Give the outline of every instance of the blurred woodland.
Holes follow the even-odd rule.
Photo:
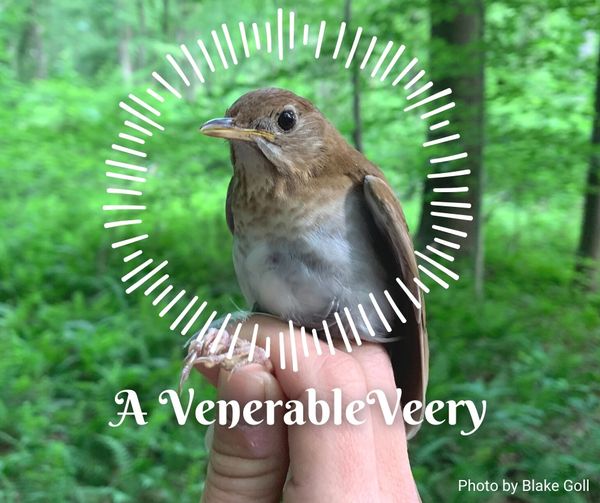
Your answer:
[[[106,193],[105,159],[129,160],[109,148],[130,118],[117,104],[131,93],[145,97],[154,69],[174,81],[178,78],[164,56],[171,53],[184,65],[180,44],[185,43],[199,59],[198,37],[210,42],[210,31],[227,22],[238,51],[238,64],[212,73],[203,66],[206,83],[178,84],[184,99],[167,99],[161,107],[164,130],[146,143],[148,173],[144,191],[144,257],[168,261],[171,279],[224,313],[243,305],[231,261],[231,238],[225,222],[224,203],[231,170],[227,146],[197,134],[201,123],[222,113],[240,95],[259,86],[285,87],[310,99],[359,148],[384,170],[402,202],[418,248],[431,243],[433,222],[469,231],[459,250],[440,249],[458,258],[450,267],[462,276],[445,291],[429,279],[428,322],[431,350],[429,399],[488,401],[487,417],[477,434],[463,438],[451,426],[424,426],[410,446],[412,463],[423,501],[508,501],[496,494],[458,493],[458,480],[592,479],[592,493],[570,494],[518,493],[510,501],[600,501],[600,272],[600,6],[596,0],[429,0],[218,1],[214,0],[0,0],[0,502],[158,502],[199,500],[206,462],[202,428],[192,422],[181,428],[156,398],[162,389],[176,387],[183,355],[183,339],[169,330],[173,312],[163,320],[141,291],[126,295],[120,278],[139,262],[122,262],[129,250],[112,251],[110,243],[127,232],[103,229],[102,205],[126,201]],[[371,66],[360,72],[358,56],[346,70],[347,46],[338,61],[331,57],[341,20],[347,21],[346,38],[359,28],[379,38],[375,54],[380,54],[388,40],[407,45],[403,63],[415,56],[427,75],[409,91],[369,77]],[[296,11],[298,48],[279,61],[275,50],[244,57],[239,44],[238,22],[276,25],[276,8]],[[451,86],[456,107],[442,115],[452,121],[449,127],[431,131],[416,111],[404,112],[407,96],[431,78],[434,84],[423,97]],[[125,388],[135,388],[150,417],[148,426],[107,427],[115,414],[114,393]],[[469,193],[449,193],[446,201],[468,203],[475,222],[436,219],[429,214],[434,187],[469,185]],[[456,154],[456,146],[444,143],[425,149],[422,144],[458,131],[467,159],[430,166],[429,156]],[[425,176],[433,170],[470,169],[470,176],[431,180]],[[313,59],[319,20],[328,21],[321,59]],[[299,47],[303,23],[313,26],[308,48]],[[190,380],[206,397],[214,394],[198,375]]]

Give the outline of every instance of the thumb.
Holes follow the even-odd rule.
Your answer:
[[[210,451],[208,469],[202,503],[230,502],[243,503],[276,502],[280,500],[289,464],[286,427],[282,420],[282,407],[276,407],[275,425],[268,425],[264,422],[256,426],[246,424],[241,416],[239,423],[235,427],[221,426],[216,423]],[[221,369],[218,378],[218,399],[228,401],[233,400],[238,402],[241,410],[250,400],[284,400],[284,394],[273,375],[260,365],[252,364],[231,373]],[[258,410],[252,414],[254,419],[260,419]]]

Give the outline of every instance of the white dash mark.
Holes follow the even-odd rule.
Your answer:
[[[433,86],[433,82],[429,80],[429,82],[425,84],[415,91],[409,95],[407,96],[407,100],[411,100],[416,97],[420,95],[424,92],[429,89]]]
[[[121,101],[119,104],[120,108],[121,108],[131,114],[150,125],[160,130],[160,131],[164,131],[164,127],[159,124],[131,107],[125,102]]]
[[[391,296],[387,290],[384,290],[384,294],[390,305],[402,323],[406,323],[406,319],[400,310]]]
[[[250,56],[247,38],[245,27],[245,26],[243,22],[239,22],[239,29],[245,56],[247,58],[251,57]]]
[[[334,317],[336,321],[343,341],[347,352],[350,353],[352,352],[352,348],[346,332],[341,319],[338,313],[339,312],[334,312]]]
[[[165,102],[164,97],[163,97],[151,88],[147,88],[146,91],[148,94],[161,103]]]
[[[454,260],[454,257],[433,247],[427,244],[426,249],[435,254],[451,262],[455,261]]]
[[[451,218],[455,220],[464,220],[468,222],[471,222],[474,218],[470,215],[464,215],[456,213],[447,213],[436,211],[432,211],[430,216],[434,217]]]
[[[271,53],[272,51],[272,41],[271,26],[269,22],[265,22],[266,41],[267,49],[267,53]]]
[[[467,237],[467,233],[463,231],[460,231],[442,226],[436,225],[432,225],[432,229],[451,234],[459,237],[463,237],[463,238]]]
[[[462,214],[458,214],[442,212],[437,212],[434,211],[430,212],[431,217],[432,216],[452,219],[466,221],[472,221],[474,216]]]
[[[142,250],[138,250],[124,257],[123,261],[126,263],[143,254],[143,252]]]
[[[445,120],[440,122],[439,122],[430,126],[429,129],[431,130],[435,130],[446,126],[450,124],[449,120]]]
[[[217,333],[217,335],[213,341],[209,349],[209,352],[214,354],[218,346],[229,321],[231,317],[231,313],[228,313],[220,327]]]
[[[464,186],[462,187],[458,187],[438,188],[434,188],[433,190],[434,192],[443,193],[453,193],[468,192],[468,187]]]
[[[413,278],[413,279],[415,283],[420,289],[426,293],[430,293],[430,289],[423,283],[417,278]]]
[[[163,309],[159,314],[159,317],[163,317],[185,294],[185,290],[181,290]]]
[[[356,34],[349,54],[346,62],[345,67],[346,69],[350,67],[352,61],[359,43],[361,37],[362,31],[362,27],[359,27],[356,32]]]
[[[139,157],[145,158],[148,155],[144,152],[128,148],[118,144],[112,144],[111,148],[116,151],[118,151]]]
[[[181,79],[188,88],[191,84],[188,78],[181,68],[177,62],[171,54],[166,54],[166,58],[171,65],[175,70]]]
[[[460,134],[454,134],[450,135],[423,143],[423,147],[428,147],[430,146],[448,142],[453,141],[460,138]]]
[[[418,62],[418,58],[413,58],[406,66],[398,75],[392,83],[393,86],[396,86],[416,64]]]
[[[228,48],[233,64],[236,65],[238,64],[238,60],[232,42],[228,28],[226,24],[222,24],[222,28]]]
[[[420,117],[422,120],[427,118],[438,114],[455,107],[455,102],[451,102],[431,111],[423,114]]]
[[[425,267],[423,265],[419,264],[418,268],[437,283],[445,289],[449,289],[449,284],[443,280],[438,276],[434,273]]]
[[[430,159],[430,163],[433,164],[448,162],[460,159],[465,158],[469,155],[465,152],[461,153],[443,157],[435,158]]]
[[[471,208],[471,203],[450,202],[440,201],[431,201],[429,205],[434,206],[449,207],[454,208]]]
[[[215,73],[215,67],[211,58],[204,43],[201,39],[197,39],[197,43],[200,49],[211,72]]]
[[[259,29],[257,23],[252,23],[252,25],[254,36],[256,49],[259,50],[261,49],[261,45]]]
[[[322,322],[325,334],[326,340],[329,350],[330,354],[333,355],[335,354],[335,349],[332,340],[331,334],[329,330],[329,326],[328,326],[326,321],[324,319]]]
[[[241,331],[242,325],[243,324],[239,323],[238,324],[234,332],[227,354],[227,358],[230,359],[233,357],[233,352],[235,348],[236,343],[238,339],[240,331]]]
[[[213,311],[209,317],[206,321],[202,328],[199,332],[196,338],[196,340],[201,340],[204,336],[206,332],[209,328],[217,314],[217,311]],[[182,331],[182,335],[186,335],[183,333]]]
[[[445,89],[427,97],[403,109],[406,112],[412,110],[418,107],[436,100],[440,98],[448,95],[452,93],[452,91],[449,87]]]
[[[153,259],[149,259],[139,265],[128,273],[124,275],[121,279],[122,283],[127,281],[138,273],[144,269],[153,262]]]
[[[283,12],[280,7],[277,11],[277,26],[278,48],[278,58],[281,62],[283,59]]]
[[[142,235],[141,235],[130,238],[120,241],[111,244],[111,247],[114,249],[122,247],[148,238],[149,236],[148,234],[144,234]]]
[[[285,346],[284,336],[283,332],[279,332],[279,342],[280,356],[279,354],[280,360],[280,367],[283,371],[286,369],[286,365]]]
[[[377,41],[377,36],[372,36],[371,40],[366,53],[360,66],[360,69],[363,70],[367,64]]]
[[[106,193],[113,194],[119,194],[128,195],[141,196],[143,193],[140,191],[127,189],[113,188],[108,188]]]
[[[144,295],[146,296],[150,294],[153,291],[161,284],[169,278],[169,274],[165,274],[158,280],[147,289],[144,291]]]
[[[309,353],[307,340],[305,327],[303,325],[301,328],[301,338],[303,350],[303,353],[305,357],[309,357]]]
[[[189,311],[197,301],[199,297],[195,296],[193,298],[186,306],[181,312],[175,320],[170,326],[170,330],[175,330],[176,328]]]
[[[358,308],[362,318],[369,333],[372,337],[375,337],[375,333],[372,327],[364,309],[362,305],[363,304],[358,304]]]
[[[143,183],[147,182],[145,178],[128,175],[118,173],[110,172],[105,172],[106,176],[111,178],[115,178],[125,180],[142,183]]]
[[[391,61],[380,78],[380,81],[383,82],[387,77],[392,70],[400,56],[402,55],[405,49],[405,45],[401,45],[396,52]]]
[[[118,161],[111,160],[107,160],[106,159],[105,164],[116,167],[133,170],[135,171],[146,172],[148,171],[146,167],[144,167]]]
[[[436,237],[434,240],[436,243],[455,249],[460,249],[460,244],[459,244]]]
[[[119,138],[120,138],[134,142],[140,144],[145,144],[145,140],[142,139],[132,135],[125,133],[119,133]]]
[[[182,52],[188,61],[198,79],[202,83],[206,82],[198,65],[185,44],[180,44],[180,48]]]
[[[248,356],[248,360],[251,362],[253,361],[254,353],[257,341],[257,337],[258,331],[259,326],[258,323],[255,323],[251,340],[251,345]]]
[[[270,336],[267,336],[265,340],[265,356],[266,358],[270,358],[271,340]]]
[[[128,96],[130,99],[150,112],[156,116],[160,116],[161,115],[159,111],[140,98],[135,95],[131,93]]]
[[[186,335],[189,330],[194,324],[207,305],[207,301],[204,301],[199,307],[196,311],[192,317],[185,326],[183,330],[181,331],[181,335]]]
[[[318,37],[315,53],[315,59],[318,59],[320,56],[321,48],[325,30],[326,24],[324,20],[320,22],[320,25]]]
[[[298,358],[295,337],[295,332],[292,324],[292,327],[289,333],[290,339],[291,354],[292,364],[292,371],[294,372],[298,372]]]
[[[421,304],[419,301],[399,277],[398,278],[397,276],[396,281],[410,300],[417,309],[421,309]]]
[[[131,128],[136,130],[148,136],[153,136],[153,133],[147,129],[142,127],[137,124],[127,120],[125,122],[124,120],[124,125]]]
[[[228,69],[228,64],[226,59],[216,31],[212,29],[211,34],[212,37],[220,59],[224,68],[224,69]]]
[[[424,70],[420,70],[404,87],[405,91],[409,89],[425,75],[425,71]]]
[[[371,294],[370,292],[369,297],[373,305],[387,332],[391,332],[393,330],[392,329],[387,320],[383,314],[378,303],[377,302],[372,292]]]
[[[304,24],[303,33],[303,44],[305,47],[308,43],[309,35],[309,26],[308,24]]]
[[[152,270],[135,283],[126,289],[126,294],[129,294],[135,290],[146,282],[153,276],[167,265],[169,261],[164,261]]]
[[[415,251],[415,254],[425,260],[450,277],[455,280],[459,280],[459,275],[458,275],[433,259],[422,253],[418,251]]]
[[[362,345],[362,341],[359,334],[358,333],[356,326],[349,310],[347,307],[344,307],[344,312],[348,321],[350,328],[356,343],[358,346]]]
[[[346,26],[346,22],[341,22],[337,40],[333,55],[333,60],[337,59],[340,50],[344,35]]]
[[[152,73],[152,77],[158,82],[167,90],[172,94],[179,99],[183,98],[182,97],[182,96],[178,90],[176,89],[159,74],[155,71],[153,72]]]
[[[130,210],[145,210],[147,206],[141,205],[103,205],[102,209],[104,210],[102,211],[109,211]]]
[[[295,22],[295,15],[294,11],[291,11],[289,15],[289,48],[294,50],[295,40],[294,28]]]
[[[372,79],[373,78],[375,77],[386,58],[391,49],[393,45],[393,41],[388,41],[384,49],[377,62],[370,75]]]
[[[155,306],[162,301],[162,300],[173,288],[173,286],[172,285],[168,285],[159,295],[152,303]]]
[[[318,356],[322,355],[322,349],[318,337],[316,329],[312,329],[312,332],[313,340],[317,354]]]
[[[132,219],[134,220],[130,220],[116,221],[104,223],[104,228],[112,228],[124,226],[141,224],[143,220],[139,219]]]

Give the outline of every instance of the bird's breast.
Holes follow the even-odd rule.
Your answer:
[[[358,303],[374,290],[382,290],[385,274],[375,256],[365,223],[365,216],[356,195],[349,192],[332,192],[322,197],[307,195],[302,198],[289,198],[282,200],[267,198],[253,202],[253,206],[240,213],[240,207],[234,207],[235,230],[234,241],[234,262],[241,289],[250,304],[257,304],[265,311],[307,326],[318,323],[339,307]]]

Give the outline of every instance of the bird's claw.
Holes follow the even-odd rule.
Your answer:
[[[232,348],[232,338],[228,331],[224,330],[219,338],[218,336],[219,330],[212,328],[207,331],[204,337],[191,341],[180,377],[179,390],[181,391],[183,385],[188,378],[193,366],[202,365],[207,368],[218,366],[232,373],[248,364],[255,363],[265,366],[268,371],[272,371],[272,365],[263,348],[256,344],[252,350],[252,344],[247,340],[238,338]],[[252,353],[252,359],[249,358]]]

